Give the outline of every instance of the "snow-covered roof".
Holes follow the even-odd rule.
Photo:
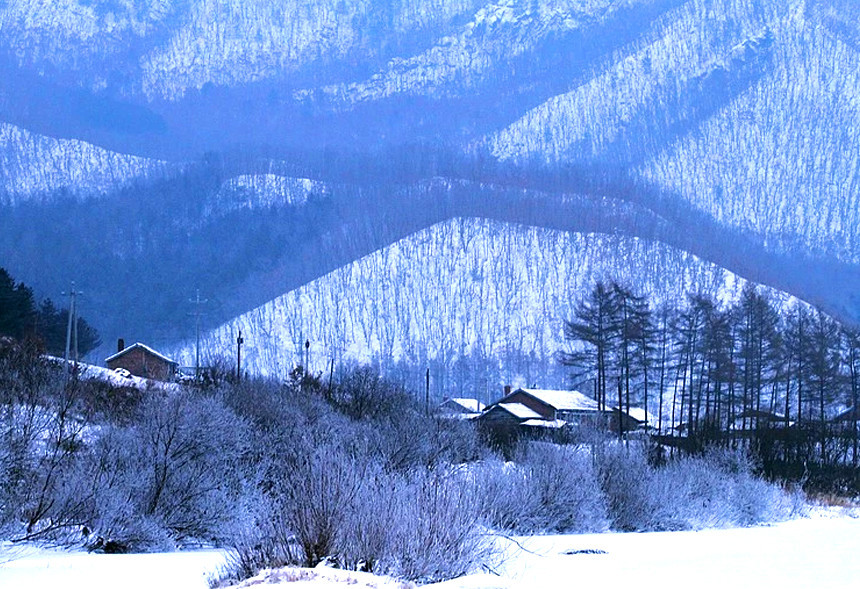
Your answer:
[[[140,348],[168,363],[177,365],[179,363],[167,357],[142,343],[136,342],[136,343],[128,347],[105,359],[105,364],[122,356],[136,348]]]
[[[627,410],[623,412],[627,414],[627,415],[636,420],[643,423],[647,422],[652,423],[655,421],[653,417],[642,408],[636,407],[632,407]],[[613,410],[618,411],[618,407],[613,407]]]
[[[559,411],[598,411],[599,407],[596,401],[576,391],[532,389],[516,389],[522,391],[551,406]]]
[[[542,416],[528,407],[520,403],[498,403],[496,406],[506,411],[520,419],[527,420],[536,419],[543,420]]]
[[[96,380],[108,383],[112,386],[134,388],[143,391],[151,390],[178,391],[182,389],[181,385],[174,383],[166,383],[132,375],[125,376],[113,370],[103,367],[78,362],[77,367],[79,378],[83,380]],[[74,363],[57,357],[45,356],[52,362],[60,366]]]
[[[554,429],[558,429],[563,428],[567,423],[563,420],[554,420],[534,419],[530,419],[521,423],[522,426],[547,428]]]
[[[848,407],[843,410],[839,411],[836,415],[831,421],[853,421],[855,418],[855,413],[860,418],[860,412],[856,411],[854,407]]]
[[[461,407],[466,411],[473,413],[479,413],[485,409],[485,405],[476,399],[470,398],[451,398],[444,403],[453,403]]]

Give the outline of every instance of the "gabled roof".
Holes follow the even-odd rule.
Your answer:
[[[586,411],[590,412],[600,410],[597,402],[581,393],[576,391],[556,390],[530,389],[518,389],[511,394],[521,391],[552,407],[558,411]]]
[[[450,398],[443,402],[442,405],[450,404],[452,403],[460,407],[465,411],[473,413],[479,413],[483,411],[485,407],[485,405],[476,399],[468,398]]]
[[[145,351],[170,364],[177,365],[179,363],[169,358],[149,347],[141,343],[138,342],[105,359],[105,363],[110,362],[128,353],[137,348],[143,349]]]
[[[499,403],[494,406],[506,411],[519,419],[526,420],[536,419],[543,420],[543,416],[542,416],[528,407],[520,403]]]
[[[831,421],[835,422],[846,421],[854,421],[855,418],[860,420],[860,411],[859,411],[853,407],[848,407],[842,411],[837,414]]]
[[[646,412],[643,408],[635,407],[630,407],[629,409],[622,412],[630,417],[639,422],[644,423],[647,421],[651,423],[655,421],[652,415]],[[612,407],[613,411],[621,412],[618,407]]]

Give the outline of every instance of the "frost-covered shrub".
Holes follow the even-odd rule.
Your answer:
[[[609,446],[599,459],[602,484],[608,498],[614,528],[625,530],[670,530],[752,525],[786,516],[790,510],[787,499],[779,488],[755,476],[750,462],[744,453],[713,450],[702,456],[688,456],[675,459],[660,467],[649,467],[641,447]]]
[[[523,467],[513,462],[506,463],[498,460],[490,460],[471,467],[470,472],[475,482],[476,489],[480,499],[482,517],[487,525],[495,529],[526,533],[534,531],[531,527],[531,515],[538,510],[538,496],[531,492],[528,474]]]
[[[412,470],[389,469],[369,456],[347,452],[341,447],[330,444],[298,458],[272,489],[270,524],[261,527],[262,536],[250,536],[239,545],[231,577],[247,576],[264,567],[279,566],[287,562],[311,567],[326,560],[350,568],[426,581],[447,579],[470,571],[486,555],[489,542],[478,522],[477,496],[471,483],[457,469],[420,467]]]
[[[409,482],[404,474],[383,469],[380,464],[372,463],[364,467],[362,480],[354,501],[350,507],[339,549],[340,557],[347,568],[359,570],[379,571],[383,562],[390,553],[400,526],[408,525],[404,498],[408,492]]]
[[[515,463],[486,462],[473,470],[482,500],[482,513],[492,527],[524,533],[544,531],[563,532],[579,532],[600,531],[606,529],[607,519],[605,500],[593,468],[589,452],[575,447],[538,443],[533,443],[524,447]]]
[[[301,563],[302,554],[293,534],[284,523],[283,516],[274,506],[272,501],[267,497],[260,497],[254,510],[250,510],[243,522],[244,526],[237,530],[232,540],[233,549],[227,554],[227,563],[223,570],[218,585],[232,585],[240,581],[254,576],[266,568],[277,568]]]
[[[382,377],[379,372],[370,367],[359,367],[350,371],[342,377],[332,393],[332,401],[341,412],[355,419],[395,417],[401,413],[404,407],[408,407],[411,403],[411,398],[403,389],[392,382]]]
[[[608,513],[612,528],[625,531],[633,531],[647,529],[668,529],[672,527],[664,518],[664,512],[660,501],[651,488],[652,470],[642,449],[637,446],[630,448],[614,444],[608,444],[599,448],[595,456],[600,484],[606,497]]]
[[[425,582],[441,581],[463,575],[473,570],[491,555],[491,542],[478,523],[478,503],[472,485],[459,473],[440,468],[417,471],[406,476],[397,498],[399,517],[389,545],[380,561],[379,571],[399,577]]]
[[[688,457],[669,464],[664,472],[658,471],[658,476],[664,476],[675,482],[674,491],[676,510],[687,526],[695,529],[709,527],[746,526],[782,518],[788,514],[788,499],[780,488],[756,476],[751,462],[745,452],[714,449],[699,457]]]
[[[531,490],[538,496],[538,510],[533,519],[533,527],[551,531],[573,531],[577,532],[598,531],[606,529],[606,505],[593,467],[590,453],[585,449],[547,444],[529,444],[525,449],[522,460],[527,470]]]
[[[650,522],[643,522],[643,529],[698,529],[724,526],[733,519],[732,498],[733,481],[715,465],[698,457],[686,457],[673,460],[663,467],[655,469],[650,481],[650,489],[653,502],[661,517],[655,518]]]
[[[397,470],[410,470],[421,467],[430,467],[439,465],[458,464],[475,460],[487,452],[481,446],[473,424],[451,419],[443,419],[426,415],[414,406],[407,404],[402,409],[401,415],[353,425],[361,430],[366,451],[375,456],[384,463],[386,467]]]
[[[162,396],[151,395],[143,404],[134,424],[124,428],[107,428],[90,446],[81,472],[69,480],[91,497],[92,513],[85,526],[92,532],[86,542],[92,548],[108,541],[129,551],[164,549],[187,540],[219,541],[232,538],[238,520],[244,516],[245,506],[256,493],[244,456],[248,438],[247,426],[217,399],[190,392]]]
[[[132,437],[139,448],[140,491],[141,509],[145,515],[154,517],[179,540],[186,538],[218,538],[222,526],[230,524],[245,488],[243,482],[243,456],[248,441],[247,426],[231,411],[216,399],[191,393],[183,395],[171,395],[164,399],[152,398],[146,403]]]
[[[294,536],[302,551],[302,558],[304,566],[315,566],[326,558],[336,556],[337,549],[344,536],[346,522],[362,483],[364,464],[335,446],[324,446],[309,454],[298,456],[284,477],[278,483],[276,505],[283,523]]]

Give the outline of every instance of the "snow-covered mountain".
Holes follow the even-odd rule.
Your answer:
[[[429,95],[435,97],[444,96],[450,93],[459,94],[484,82],[494,73],[500,62],[515,60],[536,50],[551,36],[567,34],[599,25],[634,5],[646,3],[641,0],[593,0],[589,2],[578,0],[502,0],[488,3],[481,7],[468,22],[449,35],[438,38],[431,47],[413,56],[394,58],[385,65],[384,69],[367,80],[324,87],[321,92],[339,105],[373,101],[400,95]],[[302,98],[310,94],[309,89],[296,94]]]
[[[36,196],[63,191],[72,195],[104,195],[120,188],[136,177],[156,175],[166,172],[171,166],[165,162],[111,152],[80,140],[57,139],[29,132],[13,125],[0,123],[0,200],[6,200],[5,204],[20,202]]]
[[[199,287],[218,305],[207,318],[211,329],[230,317],[265,314],[258,305],[288,290],[279,308],[307,321],[248,359],[264,371],[282,372],[287,337],[334,343],[336,331],[311,317],[310,302],[332,314],[336,275],[363,314],[331,323],[355,341],[355,359],[459,357],[464,349],[490,354],[490,340],[503,333],[507,349],[547,357],[554,337],[543,306],[521,307],[509,333],[491,326],[506,289],[494,283],[484,316],[470,315],[475,293],[467,290],[419,336],[415,321],[385,308],[388,291],[374,283],[350,283],[358,269],[384,255],[404,260],[402,266],[374,261],[374,280],[406,289],[408,269],[434,268],[431,280],[460,285],[480,256],[446,242],[453,233],[469,234],[490,256],[497,241],[514,251],[497,275],[553,271],[555,256],[574,268],[618,268],[638,286],[659,292],[706,267],[774,285],[850,319],[860,319],[860,47],[860,5],[850,0],[353,0],[0,0],[0,231],[0,263],[49,295],[82,281],[102,308],[105,340],[131,335],[168,345],[189,331],[185,301]],[[562,305],[589,281],[580,275],[553,283],[552,305]],[[475,221],[434,224],[455,217],[482,217],[544,227],[533,229]],[[460,260],[446,273],[436,255]],[[419,235],[436,249],[419,250]],[[431,303],[408,302],[410,313]],[[626,254],[609,254],[616,241]],[[551,230],[583,232],[575,238]],[[672,261],[654,267],[652,257]]]
[[[572,317],[575,304],[599,280],[615,280],[635,287],[655,304],[684,302],[688,293],[707,293],[727,305],[736,301],[746,281],[731,272],[682,251],[643,239],[597,234],[572,233],[473,218],[458,218],[431,226],[311,282],[242,315],[203,336],[201,350],[207,363],[222,359],[231,364],[240,329],[245,340],[243,365],[251,372],[283,377],[297,364],[305,363],[305,341],[310,342],[311,369],[323,372],[330,362],[376,362],[389,367],[399,362],[419,366],[440,362],[452,368],[460,362],[481,358],[504,368],[510,381],[530,373],[540,375],[544,385],[561,386],[564,382],[545,382],[549,378],[565,378],[563,373],[553,369],[556,352],[566,348],[562,330],[563,320]],[[177,353],[183,365],[193,365],[195,350],[193,341]],[[780,307],[797,303],[791,296],[771,289],[770,295]]]
[[[565,93],[551,98],[487,139],[493,154],[502,159],[536,158],[549,162],[608,160],[629,164],[631,173],[671,192],[722,223],[759,235],[772,248],[801,251],[853,263],[860,262],[860,75],[859,29],[856,20],[845,20],[846,12],[857,14],[856,5],[798,0],[753,3],[739,0],[693,0],[657,19],[643,41],[619,53],[611,65]]]
[[[45,2],[41,0],[10,0],[0,5],[0,30],[3,34],[3,45],[16,53],[19,63],[44,71],[54,68],[76,72],[80,81],[97,90],[120,82],[126,92],[142,92],[150,98],[180,99],[188,90],[198,90],[206,84],[232,85],[283,77],[305,68],[311,63],[374,58],[386,45],[425,30],[435,31],[481,6],[479,0],[417,0],[380,3],[367,0],[332,2],[325,0],[64,0]],[[108,66],[100,73],[94,70],[103,64]]]

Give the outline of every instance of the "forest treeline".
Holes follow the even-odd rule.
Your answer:
[[[682,308],[654,308],[647,299],[623,284],[598,282],[576,306],[575,316],[565,323],[565,337],[575,344],[572,351],[560,353],[561,362],[572,367],[581,390],[591,393],[602,407],[641,407],[653,415],[649,423],[664,442],[695,448],[715,444],[751,447],[773,468],[808,469],[812,463],[827,468],[843,465],[858,467],[858,396],[860,392],[860,330],[799,301],[789,303],[770,300],[759,288],[748,282],[736,304],[724,305],[706,294],[691,294]]]
[[[58,309],[50,298],[45,298],[41,303],[37,303],[32,289],[22,282],[16,282],[5,268],[0,267],[0,335],[20,340],[32,338],[38,341],[41,347],[49,354],[60,357],[64,355],[69,327],[69,309]],[[79,316],[73,333],[77,340],[78,355],[83,356],[100,344],[99,332]]]

